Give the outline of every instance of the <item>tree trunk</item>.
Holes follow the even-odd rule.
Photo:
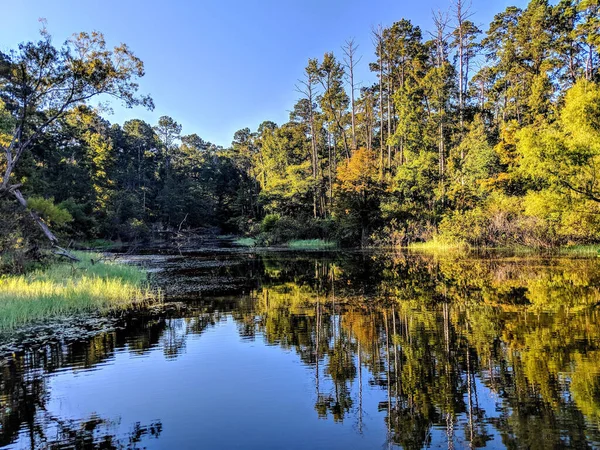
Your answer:
[[[354,39],[346,40],[346,45],[343,49],[347,58],[346,62],[349,72],[349,78],[351,94],[351,118],[352,140],[352,151],[355,151],[357,147],[356,130],[356,116],[355,95],[354,72],[354,67],[356,62],[355,57],[355,53],[358,47],[354,44]]]
[[[384,122],[383,113],[384,109],[383,102],[383,45],[382,36],[381,32],[376,36],[378,37],[379,51],[379,82],[380,118],[380,176],[383,177],[383,165],[384,143]]]
[[[391,69],[391,63],[388,59],[388,80],[387,103],[387,134],[388,140],[387,144],[388,158],[388,170],[391,170],[391,146],[389,142],[389,139],[391,135],[391,99],[392,91],[391,80],[392,76]]]

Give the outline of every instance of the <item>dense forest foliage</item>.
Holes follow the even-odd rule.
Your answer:
[[[56,243],[54,232],[69,238],[143,240],[158,232],[183,230],[247,234],[266,244],[313,238],[335,240],[344,245],[400,245],[432,240],[480,245],[526,245],[546,247],[565,244],[597,242],[600,229],[600,188],[595,165],[600,162],[600,0],[532,0],[524,10],[512,6],[497,14],[487,30],[480,30],[463,0],[454,0],[447,13],[435,13],[428,32],[404,19],[372,30],[373,48],[365,51],[349,39],[339,52],[309,60],[296,88],[299,96],[285,125],[264,121],[255,132],[247,128],[236,132],[230,148],[220,148],[195,135],[184,135],[175,119],[164,116],[154,125],[138,119],[112,125],[87,103],[92,97],[121,99],[127,106],[153,106],[150,98],[137,95],[137,78],[143,75],[143,63],[124,45],[109,51],[100,33],[76,35],[61,48],[54,47],[45,29],[39,42],[23,44],[10,54],[0,54],[0,133],[2,181],[0,188],[0,247],[4,253],[28,249],[43,236]],[[370,55],[375,84],[355,79],[356,67]]]

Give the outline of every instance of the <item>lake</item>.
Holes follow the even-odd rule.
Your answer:
[[[72,341],[32,347],[0,361],[0,448],[110,449],[114,448],[225,449],[529,448],[600,448],[600,258],[560,258],[489,253],[436,256],[416,253],[247,251],[241,248],[128,256],[128,261],[145,265],[166,296],[162,306],[121,315],[113,329]]]

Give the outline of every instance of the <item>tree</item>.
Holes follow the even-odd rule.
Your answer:
[[[486,58],[490,65],[490,77],[493,81],[493,87],[490,93],[500,113],[497,118],[498,121],[506,122],[512,119],[520,119],[522,105],[521,100],[523,93],[523,89],[521,85],[523,77],[523,72],[520,60],[516,32],[519,19],[522,13],[521,9],[514,7],[509,7],[503,12],[496,15],[490,26],[482,43]]]
[[[421,81],[425,74],[427,53],[422,41],[421,29],[413,25],[410,21],[403,19],[383,31],[384,47],[384,61],[380,61],[379,64],[387,64],[388,103],[387,108],[388,135],[386,140],[388,149],[387,162],[387,167],[392,175],[392,148],[399,149],[401,166],[405,161],[408,136],[406,130],[410,126],[406,114],[410,112],[413,117],[422,109],[423,94],[421,88]],[[398,119],[393,121],[394,111],[397,113]],[[395,130],[391,125],[395,122]]]
[[[344,151],[347,159],[349,159],[350,155],[344,123],[344,114],[347,109],[349,101],[348,97],[343,87],[343,80],[345,73],[341,63],[338,62],[333,53],[325,53],[323,60],[318,69],[318,80],[321,85],[322,90],[319,99],[320,105],[327,122],[330,124],[329,129],[330,133],[333,137],[333,149],[335,150],[338,139],[341,138],[344,146]],[[335,160],[335,152],[330,158],[330,163]]]
[[[128,107],[138,105],[153,108],[152,101],[148,96],[136,96],[138,87],[136,80],[144,75],[144,65],[124,43],[109,51],[101,33],[78,33],[59,48],[53,46],[48,31],[43,27],[40,41],[20,45],[18,51],[0,55],[0,83],[3,87],[1,95],[12,118],[11,138],[8,145],[2,144],[4,172],[0,186],[0,196],[13,195],[24,208],[28,204],[20,190],[22,183],[14,177],[20,161],[36,140],[56,122],[74,108],[101,94],[120,100]],[[36,213],[30,213],[51,243],[55,244],[59,241]]]
[[[450,183],[448,195],[450,200],[454,203],[454,207],[458,209],[465,209],[469,207],[475,207],[477,203],[483,200],[486,192],[485,184],[499,169],[498,157],[489,141],[481,115],[477,115],[472,122],[468,124],[468,128],[464,137],[451,155],[449,168],[453,177]]]
[[[236,166],[242,173],[246,174],[245,182],[249,185],[245,185],[241,194],[249,208],[249,216],[252,217],[259,214],[259,206],[257,200],[260,190],[260,184],[259,180],[261,176],[257,170],[260,166],[260,154],[255,142],[255,136],[248,127],[235,132],[231,148],[231,156]]]
[[[171,163],[171,153],[173,152],[176,141],[180,139],[182,128],[174,119],[168,116],[160,116],[158,123],[154,128],[163,146],[164,158],[164,165],[167,178],[168,177]]]
[[[571,191],[595,202],[600,202],[600,182],[597,176],[600,165],[600,85],[581,79],[566,94],[565,103],[557,123],[550,125],[532,125],[519,131],[517,148],[523,160],[520,168],[529,176],[545,185],[556,183],[558,187]]]
[[[356,51],[358,50],[358,46],[353,39],[347,40],[343,49],[345,56],[344,61],[347,71],[350,88],[351,111],[352,141],[352,151],[356,150],[357,146],[356,131],[356,114],[355,95],[356,87],[354,73],[356,65],[362,59],[356,57]]]
[[[373,39],[376,49],[376,54],[379,62],[370,64],[370,70],[378,72],[378,81],[379,113],[379,121],[380,125],[379,129],[380,159],[379,157],[380,165],[380,175],[383,176],[384,158],[384,108],[383,103],[384,99],[383,92],[383,54],[384,50],[383,29],[381,25],[380,25],[372,30]]]
[[[121,159],[118,164],[122,178],[122,182],[121,186],[130,186],[141,195],[143,209],[146,210],[148,201],[154,197],[157,189],[157,183],[156,174],[158,170],[159,158],[159,146],[158,137],[150,124],[138,119],[134,119],[124,123],[122,131],[123,135],[122,151],[120,155]]]
[[[319,191],[317,193],[319,173],[319,159],[318,138],[317,113],[316,109],[318,93],[317,91],[318,77],[318,61],[315,59],[309,59],[307,67],[305,69],[305,79],[299,82],[301,85],[295,89],[305,96],[295,106],[291,116],[291,121],[301,121],[308,125],[306,132],[310,137],[311,147],[311,162],[312,174],[314,182],[313,203],[313,217],[317,218]]]
[[[576,32],[585,53],[585,76],[588,81],[597,81],[600,76],[600,71],[598,70],[600,66],[600,21],[598,18],[600,15],[600,0],[577,0],[577,11],[582,15],[582,19],[576,28]]]
[[[458,74],[458,103],[460,130],[462,133],[464,125],[464,116],[469,88],[471,65],[476,57],[479,49],[479,45],[476,41],[477,37],[481,32],[469,18],[473,15],[470,11],[470,4],[465,4],[464,0],[453,0],[454,16],[455,23],[452,33],[453,38],[451,44],[456,50],[456,57],[458,65],[457,76]]]
[[[438,158],[442,205],[445,201],[445,180],[447,149],[446,151],[449,108],[454,86],[454,77],[453,68],[448,59],[448,37],[447,28],[449,20],[447,14],[439,12],[433,16],[436,31],[430,44],[430,67],[423,81],[423,88],[426,98],[428,116],[435,128],[438,153]]]
[[[262,179],[260,197],[261,203],[268,214],[277,214],[302,220],[312,217],[311,198],[315,190],[315,181],[311,174],[311,165],[306,156],[310,153],[308,140],[302,126],[294,122],[290,122],[279,127],[268,129],[263,129],[260,135],[261,171],[264,175]]]
[[[337,173],[336,192],[339,197],[337,205],[339,220],[343,221],[356,222],[359,227],[360,233],[359,237],[362,244],[366,245],[370,228],[376,220],[380,198],[380,186],[378,172],[377,159],[375,153],[364,148],[359,148],[344,165],[340,166]]]

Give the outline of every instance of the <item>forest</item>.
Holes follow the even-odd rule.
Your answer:
[[[0,56],[0,250],[2,265],[13,270],[42,247],[102,239],[136,243],[184,231],[200,235],[228,234],[252,237],[257,245],[281,245],[296,239],[319,239],[345,246],[406,246],[421,242],[497,247],[521,245],[540,248],[598,243],[600,234],[600,124],[600,0],[532,0],[526,8],[508,7],[483,29],[471,20],[475,11],[463,0],[452,0],[447,11],[434,13],[427,31],[402,18],[389,26],[372,27],[372,48],[364,49],[349,38],[339,50],[310,58],[295,88],[299,96],[284,125],[266,120],[254,131],[247,127],[236,132],[229,148],[214,145],[196,134],[186,135],[174,117],[162,116],[155,125],[137,119],[118,124],[106,120],[111,98],[129,106],[154,107],[151,97],[139,94],[138,79],[144,75],[144,63],[124,44],[110,50],[100,32],[76,34],[62,46],[55,46],[44,24],[38,42],[28,42]],[[358,64],[368,64],[375,81],[372,85],[355,77]]]

